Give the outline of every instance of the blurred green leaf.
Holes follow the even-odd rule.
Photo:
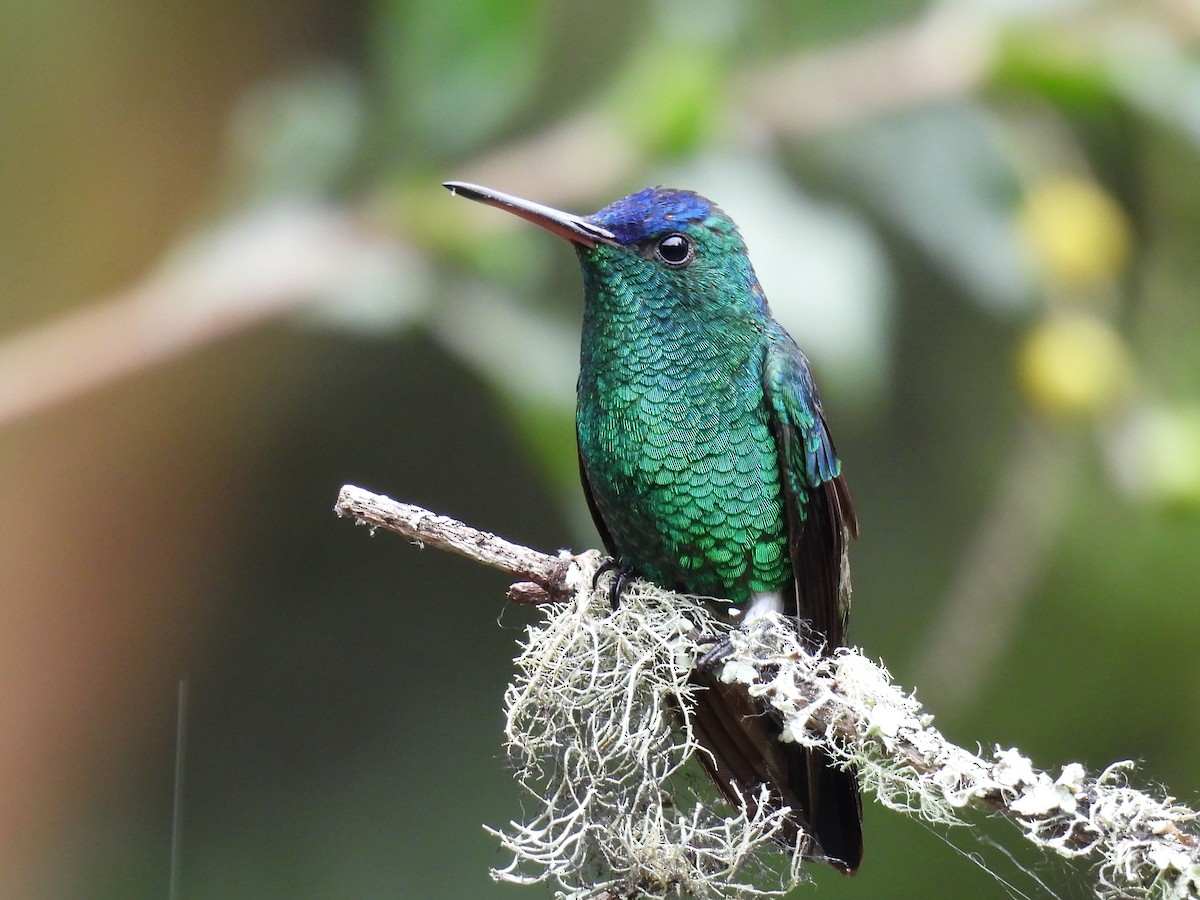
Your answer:
[[[707,137],[720,102],[725,65],[717,49],[705,43],[694,45],[665,44],[656,41],[645,43],[623,69],[613,91],[612,102],[627,131],[622,139],[630,140],[652,157],[677,157],[696,150]]]
[[[1064,41],[1057,29],[1027,29],[1013,30],[999,45],[991,77],[993,86],[1006,91],[1014,90],[1033,94],[1072,113],[1112,112],[1117,99],[1112,87],[1103,55],[1095,44],[1086,40]]]
[[[1114,61],[1111,66],[1112,78],[1118,90],[1138,110],[1162,122],[1182,134],[1195,144],[1200,144],[1200,61],[1170,52],[1160,52],[1152,55],[1138,54]]]
[[[287,71],[248,90],[233,113],[230,130],[230,164],[233,176],[226,190],[232,202],[243,205],[319,196],[330,191],[345,176],[357,151],[362,133],[364,112],[358,78],[349,69],[333,64]]]
[[[1014,203],[1020,192],[1015,171],[1003,148],[997,123],[986,110],[974,103],[952,103],[891,116],[816,142],[823,164],[836,173],[863,204],[876,209],[947,272],[959,280],[969,295],[988,305],[1011,308],[1027,306],[1035,298],[1028,265],[1014,225]]]
[[[376,0],[371,31],[375,64],[388,105],[385,131],[394,137],[393,149],[413,162],[433,155],[460,154],[507,125],[521,105],[528,100],[540,70],[544,27],[543,4],[537,0],[515,0],[499,3],[482,0],[447,0],[437,3],[405,3],[398,0]]]

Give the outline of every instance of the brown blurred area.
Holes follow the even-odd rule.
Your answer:
[[[118,383],[37,413],[0,431],[0,578],[0,894],[6,897],[54,896],[54,870],[63,871],[72,829],[99,791],[108,793],[134,777],[148,748],[148,728],[185,661],[200,651],[224,601],[214,560],[226,555],[255,469],[245,466],[304,379],[299,360],[271,334],[270,328],[171,362],[145,377]],[[0,17],[0,107],[3,111],[3,164],[0,168],[0,330],[12,333],[134,284],[210,201],[219,178],[226,119],[241,90],[280,66],[340,51],[353,28],[354,8],[321,2],[193,3],[183,11],[170,4],[58,2],[11,6]]]

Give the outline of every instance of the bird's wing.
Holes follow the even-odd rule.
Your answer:
[[[782,331],[769,345],[763,365],[763,387],[768,418],[776,443],[785,500],[796,615],[810,624],[814,641],[823,641],[827,649],[843,642],[849,598],[849,580],[845,549],[850,535],[858,533],[856,517],[805,357]],[[780,837],[791,846],[804,833],[816,841],[806,852],[822,857],[846,874],[853,874],[862,862],[863,850],[861,801],[854,772],[837,768],[824,751],[778,740],[779,720],[735,685],[725,686],[711,672],[695,672],[692,681],[709,689],[698,693],[693,719],[699,740],[712,754],[711,761],[700,759],[722,793],[736,805],[746,787],[764,783],[770,790],[769,808],[790,807],[794,811]]]
[[[850,590],[847,557],[847,540],[858,533],[856,515],[804,353],[782,332],[768,347],[763,368],[763,385],[770,421],[777,448],[784,492],[798,616],[809,622],[817,640],[823,640],[829,649],[842,643],[849,609]]]

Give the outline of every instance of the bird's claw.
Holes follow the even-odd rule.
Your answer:
[[[732,642],[728,634],[717,636],[707,636],[696,643],[701,644],[713,644],[710,648],[697,658],[696,667],[705,671],[709,671],[729,658],[733,652]]]
[[[592,589],[596,590],[601,577],[608,572],[614,572],[615,574],[609,589],[609,598],[612,610],[616,611],[620,604],[621,593],[636,574],[632,566],[610,556],[602,562],[595,572],[592,583]]]

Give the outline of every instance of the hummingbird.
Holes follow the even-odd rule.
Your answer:
[[[590,512],[617,574],[616,598],[623,578],[637,575],[667,589],[728,600],[745,624],[771,610],[786,615],[809,646],[828,654],[844,641],[850,594],[847,544],[859,532],[856,514],[824,416],[808,360],[772,314],[736,225],[715,203],[693,192],[653,186],[618,200],[589,216],[578,216],[478,185],[452,181],[444,184],[452,193],[506,210],[569,241],[577,252],[585,288],[576,420],[580,476]],[[862,860],[861,803],[855,773],[836,767],[822,751],[779,740],[781,722],[741,686],[722,683],[712,671],[727,645],[704,657],[691,674],[696,690],[690,715],[702,752],[696,755],[721,794],[737,808],[766,786],[769,810],[790,809],[780,842],[853,875]]]

